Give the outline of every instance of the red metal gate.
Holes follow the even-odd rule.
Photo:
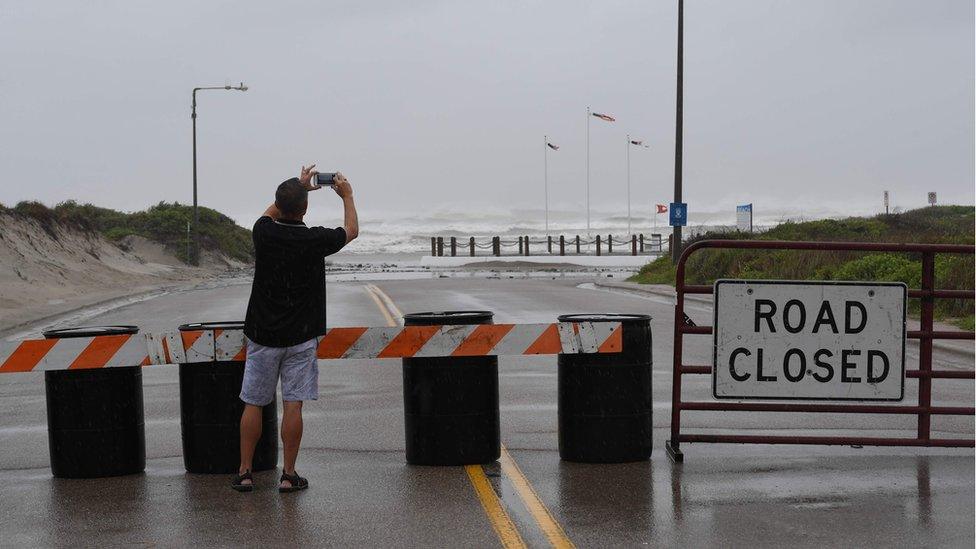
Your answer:
[[[680,442],[900,446],[974,447],[974,439],[930,438],[930,420],[932,415],[975,415],[974,407],[931,406],[932,379],[976,379],[974,371],[932,370],[932,346],[935,339],[974,339],[974,333],[963,331],[933,331],[934,299],[975,299],[973,290],[935,289],[935,255],[940,254],[974,254],[976,248],[967,245],[765,241],[751,240],[706,240],[693,243],[682,254],[677,265],[673,368],[671,435],[665,446],[672,460],[681,461],[683,457],[680,448]],[[712,335],[713,326],[696,326],[685,322],[685,294],[713,294],[713,286],[685,284],[685,269],[688,258],[698,251],[709,248],[738,249],[892,252],[922,254],[921,289],[908,289],[908,297],[921,299],[920,330],[909,330],[906,337],[919,340],[920,357],[918,370],[906,370],[906,377],[919,379],[918,401],[916,405],[795,404],[703,401],[681,401],[682,375],[711,374],[712,365],[683,365],[682,350],[684,335]],[[917,434],[915,438],[815,436],[782,436],[681,433],[681,411],[834,413],[873,414],[908,414],[917,416]]]

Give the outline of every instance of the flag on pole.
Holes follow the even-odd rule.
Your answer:
[[[658,214],[662,213],[666,213],[668,211],[668,207],[665,205],[660,204],[656,204],[657,212]]]
[[[592,115],[593,116],[605,121],[610,122],[615,122],[615,118],[609,115],[593,112]]]
[[[649,148],[649,146],[645,144],[642,140],[631,140],[630,142],[632,145],[639,146],[646,148]]]
[[[555,145],[551,143],[547,142],[547,146],[553,150],[559,150],[559,146]]]

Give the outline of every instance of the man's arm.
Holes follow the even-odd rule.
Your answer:
[[[344,228],[346,235],[346,243],[350,242],[358,236],[359,231],[358,214],[354,203],[351,185],[345,177],[340,173],[336,173],[335,178],[334,190],[343,199],[344,221]]]

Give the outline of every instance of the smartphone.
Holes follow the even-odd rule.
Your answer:
[[[335,173],[319,173],[314,176],[313,183],[317,185],[324,186],[333,186],[335,183],[334,176],[335,178]]]

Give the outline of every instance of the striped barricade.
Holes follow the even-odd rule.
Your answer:
[[[502,324],[446,326],[360,327],[331,328],[319,340],[317,355],[319,359],[360,359],[448,356],[525,355],[596,353],[613,353],[622,351],[621,323],[562,322],[541,324]],[[0,373],[209,362],[216,360],[244,360],[245,342],[242,330],[214,330],[172,331],[160,334],[115,335],[59,339],[28,340],[0,343]]]

